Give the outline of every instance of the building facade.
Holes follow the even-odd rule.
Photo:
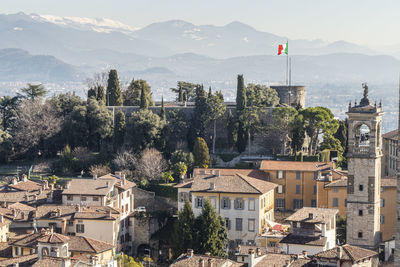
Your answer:
[[[395,175],[397,173],[398,163],[399,158],[398,155],[398,141],[399,139],[398,130],[396,130],[383,134],[382,139],[383,143],[382,150],[383,154],[382,161],[382,177]]]
[[[349,106],[348,115],[348,175],[347,198],[347,242],[351,245],[359,246],[371,249],[376,249],[381,241],[380,222],[381,179],[382,135],[381,133],[383,112],[381,107],[371,105],[368,96],[368,87],[364,84],[364,96],[361,100],[359,105]]]

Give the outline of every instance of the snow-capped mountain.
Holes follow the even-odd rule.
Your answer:
[[[29,16],[34,20],[41,22],[48,22],[63,26],[81,30],[92,30],[98,32],[102,32],[109,33],[112,31],[117,31],[125,33],[130,34],[134,31],[140,28],[130,26],[117,21],[106,18],[97,18],[73,17],[62,17],[50,15],[46,15],[30,14]]]

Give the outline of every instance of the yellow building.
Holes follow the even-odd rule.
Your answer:
[[[199,174],[193,179],[177,185],[178,191],[178,210],[182,209],[187,198],[191,202],[194,214],[197,216],[201,213],[205,199],[209,199],[218,214],[225,219],[226,225],[228,229],[228,236],[231,246],[244,243],[247,244],[254,244],[257,236],[265,231],[268,220],[274,221],[274,190],[277,185],[261,179],[253,178],[242,174],[222,175],[217,171],[213,174]]]
[[[264,171],[267,176],[267,180],[278,185],[275,194],[275,209],[280,210],[296,210],[305,207],[318,207],[318,202],[317,195],[319,185],[319,181],[326,181],[326,177],[329,175],[341,176],[336,172],[332,172],[334,169],[334,164],[331,162],[308,162],[286,161],[263,160],[260,166],[260,170]]]
[[[395,236],[396,214],[396,191],[397,181],[396,176],[392,176],[388,177],[383,177],[381,180],[381,202],[380,213],[381,211],[380,219],[381,223],[380,227],[382,234],[382,241],[386,241],[391,239]],[[342,217],[346,217],[347,182],[347,178],[345,177],[341,179],[334,181],[325,185],[324,190],[318,191],[318,198],[327,199],[327,205],[322,205],[318,207],[325,208],[335,208],[339,210],[338,215]]]

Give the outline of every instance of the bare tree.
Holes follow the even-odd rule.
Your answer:
[[[41,145],[43,145],[45,141],[59,133],[61,128],[61,118],[57,117],[56,112],[52,104],[48,101],[43,102],[40,100],[24,100],[21,104],[17,112],[17,117],[15,125],[13,129],[13,134],[15,141],[15,143],[19,150],[19,152],[25,152],[35,147],[36,146],[39,150]]]
[[[153,148],[149,148],[142,151],[141,156],[137,164],[136,171],[137,175],[142,178],[145,178],[149,180],[157,180],[161,179],[161,173],[166,170],[168,166],[167,162],[159,151]]]
[[[112,162],[113,165],[115,169],[120,171],[127,170],[133,171],[135,168],[137,164],[138,160],[136,155],[130,150],[120,150],[116,155]]]
[[[99,165],[93,165],[89,168],[89,172],[92,176],[96,176],[99,177],[110,173],[111,171],[109,167],[105,165],[97,164]]]
[[[85,80],[85,84],[89,87],[87,88],[94,88],[100,86],[102,86],[103,88],[107,88],[108,74],[107,72],[102,72],[100,73],[95,73],[92,78],[88,78]],[[87,94],[87,91],[86,92]]]

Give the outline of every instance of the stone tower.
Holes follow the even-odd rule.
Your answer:
[[[352,106],[349,103],[348,116],[348,166],[347,207],[347,243],[353,245],[376,250],[381,240],[380,225],[380,197],[381,177],[382,137],[381,130],[383,112],[381,106],[372,105],[368,97],[368,86],[363,83],[364,91],[364,95],[359,104]]]

